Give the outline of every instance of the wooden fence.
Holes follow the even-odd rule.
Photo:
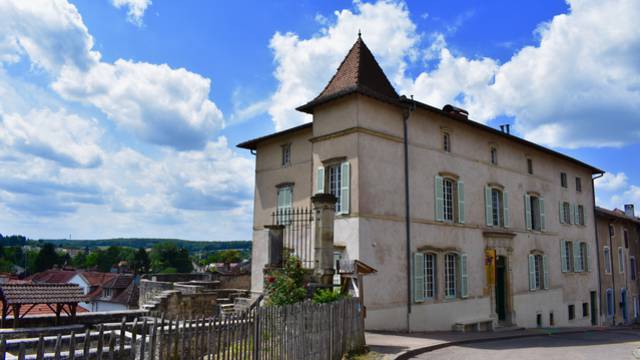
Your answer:
[[[307,302],[278,307],[260,307],[237,315],[227,316],[223,319],[214,318],[174,319],[169,320],[159,317],[136,319],[133,323],[109,324],[100,325],[96,331],[87,330],[83,333],[62,334],[34,339],[8,339],[3,337],[0,341],[0,360],[11,359],[43,359],[93,359],[180,360],[187,359],[228,360],[253,359],[257,360],[288,359],[332,360],[341,359],[344,353],[360,349],[365,345],[362,312],[358,299],[344,299],[333,303],[319,305]]]

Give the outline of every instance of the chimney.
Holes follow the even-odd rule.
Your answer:
[[[510,134],[510,124],[505,124],[498,126],[500,127],[500,131],[507,134]]]
[[[634,204],[625,204],[624,206],[625,210],[625,214],[629,217],[631,217],[635,218]]]
[[[468,119],[469,114],[467,110],[457,107],[454,106],[450,104],[448,104],[443,107],[443,112],[453,115],[460,118]]]

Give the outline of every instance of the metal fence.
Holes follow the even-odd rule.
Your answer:
[[[166,320],[162,317],[136,319],[133,323],[105,324],[99,326],[97,331],[87,330],[83,333],[61,334],[31,339],[10,339],[3,337],[0,341],[0,359],[94,359],[179,360],[188,359],[229,360],[252,359],[256,360],[287,359],[338,360],[348,352],[364,347],[364,334],[362,310],[357,297],[320,305],[308,301],[291,305],[255,308],[240,314],[217,318],[206,318]]]
[[[313,220],[314,222],[314,213],[312,209],[306,208],[291,208],[287,209],[280,209],[272,214],[272,221],[273,225],[283,225],[283,258],[289,255],[295,255],[302,263],[303,267],[310,269],[314,267]]]

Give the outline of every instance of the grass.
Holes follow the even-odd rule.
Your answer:
[[[343,360],[382,360],[387,358],[386,355],[372,351],[366,350],[366,349],[362,351],[349,353],[344,356]]]

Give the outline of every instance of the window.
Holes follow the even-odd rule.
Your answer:
[[[619,269],[619,273],[624,273],[625,269],[625,268],[624,249],[622,247],[618,247],[618,251]]]
[[[447,132],[443,132],[443,150],[446,152],[451,152],[451,141],[450,134]]]
[[[628,231],[627,229],[623,229],[624,246],[627,250],[629,247],[628,235]]]
[[[284,167],[290,166],[291,164],[291,144],[284,144],[286,145],[282,145],[282,161],[281,165]]]
[[[527,168],[528,174],[533,174],[533,163],[531,158],[528,158],[527,161]]]
[[[486,186],[485,189],[486,217],[486,223],[488,226],[499,227],[509,227],[509,217],[508,194],[507,192],[490,186]]]
[[[491,147],[490,152],[490,156],[491,164],[493,165],[497,165],[498,161],[497,156],[497,150],[495,147]]]
[[[568,188],[567,178],[567,174],[563,172],[561,172],[561,186],[565,188]]]
[[[611,257],[611,255],[609,247],[605,246],[603,250],[604,262],[604,270],[606,274],[611,274],[612,270]]]
[[[436,221],[464,223],[464,186],[463,182],[450,177],[435,176],[435,217]]]
[[[443,207],[444,215],[444,220],[454,222],[454,189],[454,181],[448,178],[443,180],[444,208]]]
[[[571,224],[571,207],[569,203],[568,202],[564,202],[560,205],[562,205],[561,212],[561,223],[564,224]]]
[[[112,289],[110,288],[103,288],[103,297],[106,298],[111,298],[112,296]]]
[[[279,224],[284,225],[289,223],[291,219],[292,200],[293,194],[293,186],[289,185],[278,187],[277,194],[276,223]]]
[[[583,302],[582,305],[582,316],[584,317],[588,317],[589,315],[589,303],[585,302]]]
[[[544,198],[534,195],[525,194],[525,219],[527,231],[528,230],[544,231],[545,226]]]
[[[424,266],[425,288],[425,298],[431,299],[435,298],[436,292],[436,254],[432,253],[424,253]]]
[[[636,280],[637,276],[637,267],[636,258],[633,256],[631,256],[630,259],[630,276],[631,280]]]
[[[576,177],[575,179],[576,191],[578,192],[582,192],[582,182],[580,177]]]
[[[580,272],[582,272],[589,271],[588,256],[588,247],[586,242],[581,242],[579,247],[580,251],[579,250],[580,255],[579,257],[580,263],[579,261],[580,267]]]
[[[529,280],[530,290],[533,291],[549,288],[549,283],[548,266],[547,257],[541,254],[529,254]]]
[[[457,289],[456,285],[457,275],[457,266],[458,258],[457,254],[450,253],[445,255],[445,270],[444,274],[445,276],[445,298],[455,298]]]
[[[569,305],[568,306],[568,320],[574,320],[575,318],[575,305],[571,304]]]
[[[348,161],[344,161],[344,162],[323,167],[319,167],[317,170],[317,184],[316,193],[328,193],[333,195],[337,198],[336,207],[336,214],[348,214],[350,206],[350,165]],[[327,184],[325,189],[325,183]]]
[[[561,240],[560,245],[561,243],[561,258],[562,272],[570,272],[574,271],[574,255],[573,242],[571,241]]]
[[[613,224],[609,224],[609,235],[612,239],[615,235],[615,229]]]
[[[582,226],[586,225],[585,224],[585,219],[584,206],[582,205],[578,205],[577,208],[578,224]]]
[[[550,326],[554,326],[555,324],[554,318],[554,314],[555,313],[551,312],[549,314],[549,324]]]
[[[606,302],[607,316],[609,317],[613,317],[614,313],[615,306],[613,296],[613,291],[611,288],[607,288],[609,289],[606,289]]]

